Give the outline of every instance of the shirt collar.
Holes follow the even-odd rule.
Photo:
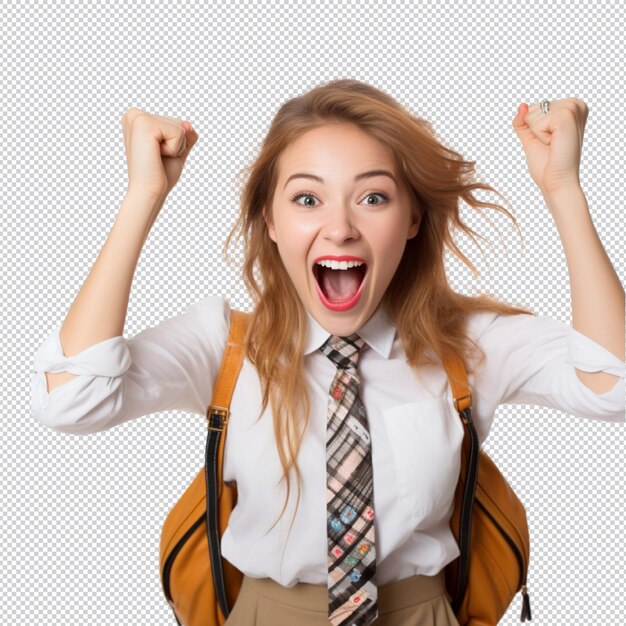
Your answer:
[[[369,319],[357,332],[366,342],[370,347],[376,350],[379,354],[385,358],[389,358],[396,332],[396,326],[384,311],[382,306],[379,305],[375,312]],[[308,321],[308,337],[304,353],[306,355],[310,354],[321,347],[331,333],[324,329],[311,314],[306,310]]]

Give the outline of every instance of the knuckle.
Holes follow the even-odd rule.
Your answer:
[[[131,107],[126,111],[122,117],[124,120],[130,123],[134,122],[135,119],[149,115],[143,110],[136,107]]]
[[[150,127],[151,123],[150,122],[150,115],[142,112],[135,115],[132,120],[132,124],[133,128],[137,128],[141,130],[144,130]]]

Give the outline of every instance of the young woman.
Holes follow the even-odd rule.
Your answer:
[[[547,112],[522,103],[513,121],[531,173],[555,219],[567,256],[572,292],[574,327],[483,295],[469,298],[453,291],[447,281],[443,259],[446,247],[476,271],[453,241],[450,226],[475,235],[460,219],[459,200],[475,208],[494,208],[515,219],[504,207],[476,199],[475,190],[494,190],[474,180],[474,163],[439,143],[429,123],[414,116],[388,95],[365,83],[346,79],[329,82],[285,103],[278,112],[243,187],[240,215],[225,245],[238,230],[244,241],[243,279],[254,299],[242,368],[233,397],[224,462],[224,480],[237,482],[238,502],[222,540],[222,555],[245,574],[243,586],[227,622],[228,626],[354,624],[388,626],[458,625],[444,585],[443,568],[460,554],[449,524],[459,472],[463,428],[453,403],[441,356],[452,350],[463,355],[473,392],[473,414],[481,444],[486,439],[498,404],[536,404],[595,419],[624,422],[624,291],[595,232],[577,176],[587,107],[578,99],[552,101]],[[92,433],[153,412],[177,409],[205,415],[228,335],[231,308],[223,297],[211,296],[128,340],[122,335],[134,269],[143,244],[198,135],[188,123],[131,109],[123,117],[130,185],[113,230],[65,320],[43,343],[34,361],[32,412],[46,426],[68,433]]]

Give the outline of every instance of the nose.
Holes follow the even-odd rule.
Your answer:
[[[342,204],[337,204],[328,212],[328,216],[323,228],[324,238],[338,245],[348,240],[357,239],[359,236],[359,232],[354,220],[354,216],[349,206],[345,206]]]

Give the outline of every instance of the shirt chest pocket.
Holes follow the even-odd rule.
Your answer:
[[[400,502],[411,517],[424,517],[452,502],[460,470],[460,448],[463,436],[462,425],[456,423],[449,412],[446,398],[426,397],[419,401],[388,408],[383,411],[385,427],[387,432],[397,481],[397,486]]]

